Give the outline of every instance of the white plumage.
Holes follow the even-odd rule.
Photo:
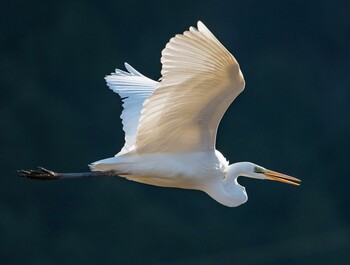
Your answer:
[[[198,22],[198,29],[192,27],[187,31],[172,38],[162,52],[161,62],[162,64],[161,81],[157,82],[145,77],[129,65],[125,64],[128,72],[118,70],[106,78],[108,86],[122,97],[124,109],[121,116],[125,133],[125,144],[121,151],[114,157],[101,160],[90,165],[91,171],[112,171],[130,180],[158,186],[202,190],[220,203],[230,207],[240,205],[248,199],[245,189],[237,183],[237,176],[243,176],[260,179],[270,179],[297,185],[298,179],[269,170],[249,162],[243,162],[229,165],[223,155],[215,149],[215,143],[217,130],[220,120],[231,103],[244,89],[245,83],[242,72],[236,60],[205,26],[202,22]]]
[[[135,145],[137,130],[144,100],[152,94],[158,82],[152,80],[142,75],[127,63],[125,63],[125,68],[129,71],[128,73],[118,69],[113,73],[105,78],[110,89],[119,94],[123,101],[123,107],[124,109],[121,115],[123,125],[123,129],[125,132],[125,144],[121,151],[118,154],[126,153],[135,149]]]

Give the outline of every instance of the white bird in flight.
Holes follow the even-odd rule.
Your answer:
[[[55,179],[94,176],[120,176],[129,180],[156,186],[198,190],[203,191],[219,203],[229,207],[236,207],[246,202],[248,197],[245,188],[236,181],[239,176],[260,179],[274,180],[299,186],[299,179],[273,171],[249,162],[229,163],[215,147],[217,129],[220,121],[232,101],[244,90],[245,84],[244,78],[237,61],[200,20],[196,28],[192,27],[187,31],[170,39],[162,53],[161,61],[162,65],[160,82],[149,79],[125,62],[126,72],[118,69],[113,73],[105,78],[110,89],[119,94],[122,99],[124,109],[121,115],[125,137],[125,143],[121,151],[113,157],[101,160],[90,164],[91,173],[58,173],[42,168],[28,171],[20,170],[19,175],[34,179]]]

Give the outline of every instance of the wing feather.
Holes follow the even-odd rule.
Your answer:
[[[125,134],[125,145],[119,153],[120,154],[128,152],[134,149],[137,130],[143,104],[145,100],[155,89],[157,82],[146,77],[140,73],[127,63],[124,64],[128,72],[123,71],[117,68],[115,72],[105,78],[110,89],[119,94],[123,102],[123,109],[121,116],[123,127]]]
[[[162,66],[162,77],[155,90],[144,102],[136,137],[136,149],[138,153],[175,152],[190,152],[214,150],[217,130],[220,120],[233,100],[244,90],[245,82],[236,60],[205,26],[202,22],[198,22],[198,29],[191,27],[190,30],[171,38],[163,51],[161,60]]]

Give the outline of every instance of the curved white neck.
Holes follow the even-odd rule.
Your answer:
[[[248,198],[247,194],[244,187],[238,184],[237,180],[238,176],[244,175],[244,169],[242,172],[242,163],[236,163],[228,166],[227,174],[225,178],[220,180],[217,180],[210,185],[206,191],[206,193],[218,202],[226,206],[231,207],[236,207],[246,202]]]

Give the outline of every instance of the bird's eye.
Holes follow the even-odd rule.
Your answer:
[[[257,173],[263,173],[264,172],[263,168],[255,166],[254,168],[254,172]]]

